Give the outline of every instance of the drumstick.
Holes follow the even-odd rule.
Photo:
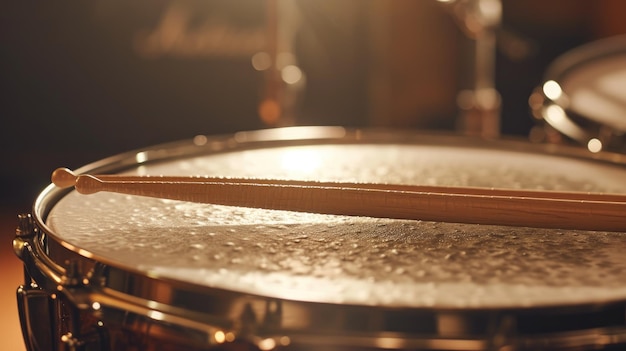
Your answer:
[[[156,176],[152,175],[140,176],[132,176],[103,174],[95,176],[102,181],[155,182],[161,181],[174,182],[245,183],[280,185],[309,186],[351,188],[360,188],[414,192],[466,194],[471,195],[528,197],[545,198],[553,198],[579,200],[587,200],[621,202],[626,202],[626,194],[585,193],[581,192],[562,192],[539,190],[513,189],[500,189],[496,188],[413,185],[377,183],[333,182],[274,179],[246,178],[213,177],[205,176]],[[66,168],[58,168],[52,174],[52,182],[57,186],[63,188],[74,186],[78,175]]]
[[[353,183],[230,178],[102,175],[77,175],[66,169],[57,169],[52,176],[52,182],[59,187],[74,187],[79,193],[89,194],[101,191],[223,205],[341,215],[467,223],[569,229],[626,231],[626,195],[610,194],[502,189]]]

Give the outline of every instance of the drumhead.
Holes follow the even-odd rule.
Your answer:
[[[402,308],[519,308],[607,303],[626,299],[625,233],[542,229],[337,216],[221,206],[105,193],[86,195],[63,191],[50,186],[37,201],[35,213],[49,237],[85,257],[107,265],[203,291],[213,289],[293,301]],[[209,139],[198,137],[195,141],[165,145],[119,156],[83,168],[78,171],[150,175],[188,175],[463,186],[626,193],[624,159],[612,154],[614,163],[582,156],[575,150],[513,142],[487,142],[457,137],[410,135],[400,133],[346,132],[334,127],[328,137],[284,139],[278,130]]]

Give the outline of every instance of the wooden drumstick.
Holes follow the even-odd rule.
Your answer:
[[[52,176],[52,182],[59,187],[74,187],[79,193],[88,194],[105,191],[127,194],[224,205],[328,214],[468,223],[569,229],[626,231],[626,195],[609,194],[476,188],[448,187],[354,183],[249,179],[230,178],[102,175],[77,175],[66,169],[57,169]]]
[[[152,175],[140,176],[131,176],[102,174],[95,176],[102,181],[155,182],[161,181],[176,182],[194,182],[247,183],[277,185],[291,185],[308,186],[375,189],[416,192],[460,194],[495,196],[506,196],[563,199],[626,202],[626,194],[585,193],[581,192],[563,192],[539,190],[507,189],[476,187],[463,187],[416,185],[377,183],[331,182],[273,179],[216,177],[202,176],[156,176]],[[58,168],[53,173],[51,178],[53,183],[58,187],[65,188],[74,186],[78,175],[66,168]]]

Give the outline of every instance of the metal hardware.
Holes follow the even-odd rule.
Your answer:
[[[35,235],[35,227],[32,218],[31,214],[19,214],[18,217],[18,226],[16,230],[16,237],[29,237]]]
[[[49,294],[41,289],[29,287],[21,286],[17,289],[17,300],[22,332],[25,344],[28,351],[40,351],[57,350],[53,342],[52,330],[51,327],[53,320],[52,305],[53,301]]]
[[[278,300],[269,300],[266,304],[265,314],[264,318],[263,323],[264,328],[272,329],[276,330],[280,327],[282,319],[282,302]]]
[[[67,266],[66,270],[65,275],[62,276],[61,283],[62,287],[77,287],[83,283],[83,279],[81,275],[79,264],[77,260],[66,261]]]
[[[13,241],[13,245],[14,253],[21,259],[23,259],[23,252],[25,248],[28,239],[34,237],[36,232],[33,220],[30,214],[19,214],[18,217],[18,226],[16,230],[16,236]]]

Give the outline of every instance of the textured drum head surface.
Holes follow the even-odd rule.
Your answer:
[[[152,277],[161,277],[209,288],[215,288],[297,300],[396,307],[475,308],[537,306],[602,302],[626,298],[625,233],[574,231],[394,220],[310,214],[210,205],[105,193],[83,196],[73,191],[54,204],[46,223],[59,238],[118,265],[139,270]],[[511,151],[412,144],[362,144],[287,146],[226,152],[138,166],[132,173],[146,175],[197,175],[439,185],[590,191],[626,193],[626,169],[581,160]]]

